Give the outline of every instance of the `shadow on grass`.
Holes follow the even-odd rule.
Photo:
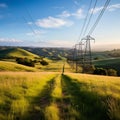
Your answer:
[[[49,81],[47,83],[44,87],[44,88],[39,95],[35,98],[33,100],[31,104],[30,110],[29,113],[29,119],[26,120],[45,120],[45,115],[44,111],[45,107],[50,105],[52,99],[51,95],[53,88],[54,90],[55,78],[54,78]]]
[[[62,87],[63,95],[66,96],[71,96],[69,97],[64,97],[67,99],[64,99],[64,103],[66,104],[68,104],[66,103],[71,104],[71,108],[75,110],[77,114],[74,114],[74,120],[108,120],[108,119],[105,108],[102,103],[102,99],[103,99],[101,95],[100,97],[97,93],[88,91],[87,88],[88,87],[85,88],[86,85],[88,84],[78,82],[77,80],[73,79],[73,80],[69,77],[66,75],[62,75]],[[84,89],[82,88],[84,87]],[[70,114],[72,114],[71,112]]]
[[[47,82],[43,89],[38,96],[37,96],[33,98],[26,98],[29,99],[30,102],[31,100],[30,105],[26,113],[23,113],[25,114],[21,116],[19,115],[14,117],[14,120],[46,120],[45,115],[45,107],[48,106],[49,106],[49,103],[50,105],[52,99],[51,95],[53,88],[54,90],[55,78],[57,77],[54,77],[54,78]]]

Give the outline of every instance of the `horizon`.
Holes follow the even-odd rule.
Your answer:
[[[92,46],[91,51],[94,52],[100,52],[105,51],[118,50],[120,49],[120,44],[113,45],[109,44],[103,45],[98,45],[100,44],[94,45],[92,43]],[[12,46],[7,45],[3,46],[5,45],[0,45],[2,47],[18,47],[25,48],[23,47],[30,48],[50,48],[63,49],[71,49],[71,47],[55,46],[48,46],[50,47],[46,46],[15,46],[17,45],[14,46],[10,45]],[[106,46],[107,46],[107,47],[106,48]],[[112,46],[112,47],[111,48],[111,46]]]

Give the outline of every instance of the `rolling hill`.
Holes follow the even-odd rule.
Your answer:
[[[12,62],[2,61],[0,61],[0,71],[24,71],[31,72],[40,71],[38,69],[26,66]]]
[[[120,58],[112,58],[110,59],[111,58],[107,59],[99,60],[93,62],[93,63],[95,66],[95,67],[107,69],[115,69],[117,72],[118,76],[120,76]]]
[[[13,46],[12,48],[8,48],[0,49],[0,58],[13,58],[20,57],[25,58],[26,57],[31,59],[35,58],[39,58],[39,56],[30,52],[28,52],[28,51],[21,48],[15,48],[17,47],[14,48]]]
[[[41,56],[46,57],[53,60],[61,60],[65,58],[67,58],[68,53],[71,52],[69,50],[71,49],[67,48],[48,48],[50,47],[46,48],[36,48],[28,47],[24,47],[22,48],[33,53]]]

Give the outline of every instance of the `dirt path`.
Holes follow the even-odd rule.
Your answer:
[[[33,99],[35,100],[32,100],[31,105],[29,109],[29,113],[28,114],[30,115],[27,116],[27,120],[46,120],[45,116],[45,112],[43,111],[45,111],[45,107],[50,105],[50,104],[52,100],[51,94],[54,88],[55,84],[55,80],[57,76],[54,77],[54,78],[47,82],[47,83],[44,87],[43,89],[38,96]]]

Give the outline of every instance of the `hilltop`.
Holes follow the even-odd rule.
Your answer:
[[[34,58],[39,58],[39,56],[28,51],[21,48],[13,47],[7,47],[0,49],[0,58],[14,58],[18,57],[25,58],[25,57],[33,59]]]
[[[46,57],[53,60],[61,60],[65,58],[67,58],[67,57],[69,53],[70,52],[71,52],[69,48],[51,48],[47,47],[49,48],[45,47],[41,48],[39,47],[34,48],[30,47],[24,47],[22,48],[33,53],[41,56]]]

